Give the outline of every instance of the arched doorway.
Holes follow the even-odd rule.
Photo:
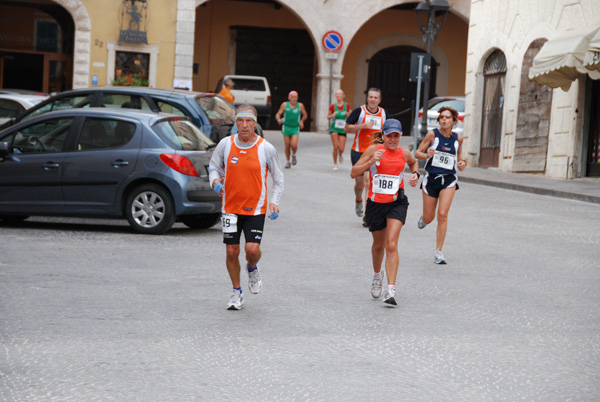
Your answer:
[[[587,91],[590,92],[588,105],[586,105],[586,113],[589,117],[588,141],[586,163],[586,176],[600,177],[600,117],[598,112],[600,109],[600,81],[598,81],[587,78]]]
[[[424,53],[421,49],[410,46],[395,46],[381,50],[369,59],[368,81],[367,88],[373,87],[380,88],[383,93],[383,100],[381,105],[386,108],[391,116],[401,121],[404,136],[411,135],[415,112],[411,109],[412,101],[416,100],[417,82],[409,82],[411,61],[411,52]],[[435,96],[437,63],[432,57],[431,77],[429,99]]]
[[[528,75],[534,58],[547,40],[539,39],[531,43],[524,56],[522,65],[518,111],[513,164],[512,172],[544,172],[546,165],[552,96],[552,88],[547,85],[540,85],[535,81],[529,80]]]
[[[506,72],[506,59],[502,51],[496,49],[487,59],[485,63],[483,72],[484,76],[484,84],[482,114],[482,124],[481,149],[479,165],[482,167],[497,167],[499,164],[499,158],[502,128],[502,121],[504,101],[504,88]]]
[[[313,126],[313,104],[316,98],[313,94],[316,90],[315,74],[317,73],[314,42],[304,24],[292,10],[278,1],[268,0],[255,1],[249,0],[235,1],[236,13],[231,13],[231,1],[211,0],[200,3],[196,9],[196,24],[194,42],[194,67],[193,86],[196,91],[214,91],[220,78],[227,74],[265,76],[269,84],[271,93],[271,116],[275,115],[282,102],[286,101],[290,90],[296,90],[299,94],[299,101],[303,103],[309,116],[303,130],[310,130]],[[271,117],[270,125],[262,128],[275,129],[280,128],[275,119]]]
[[[9,2],[2,2],[0,6],[0,15],[2,19],[3,34],[0,38],[0,87],[26,89],[47,92],[63,91],[72,87],[73,49],[75,26],[70,14],[61,6],[47,2],[29,2],[25,3]]]

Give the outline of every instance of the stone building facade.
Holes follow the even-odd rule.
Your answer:
[[[539,84],[528,77],[536,56],[545,44],[562,34],[585,32],[600,26],[600,0],[575,0],[567,2],[556,0],[473,0],[471,6],[465,91],[467,103],[466,107],[464,151],[474,166],[497,167],[501,171],[534,173],[556,178],[573,178],[598,175],[594,173],[598,162],[598,120],[596,116],[600,110],[598,102],[599,82],[592,79],[584,72],[580,73],[567,91]]]
[[[423,52],[425,47],[414,10],[419,1],[401,0],[282,0],[249,1],[231,0],[150,0],[144,1],[102,0],[32,0],[22,4],[0,0],[0,8],[6,5],[36,9],[31,13],[36,15],[52,6],[61,8],[72,20],[64,32],[72,34],[72,39],[64,42],[73,48],[66,53],[71,67],[64,69],[67,85],[44,85],[48,91],[99,85],[111,85],[120,73],[118,66],[121,55],[134,53],[146,57],[148,85],[158,87],[186,86],[198,91],[214,91],[219,77],[228,74],[247,74],[244,70],[256,66],[250,53],[256,49],[259,62],[273,56],[280,56],[266,66],[268,71],[262,75],[270,74],[274,108],[285,98],[289,90],[301,88],[300,100],[309,108],[309,129],[328,132],[326,113],[332,92],[341,87],[354,107],[364,102],[367,86],[375,84],[382,87],[384,95],[383,105],[392,113],[406,111],[416,91],[416,83],[407,84],[406,56],[415,51]],[[431,88],[431,95],[464,95],[468,24],[470,13],[470,0],[450,0],[451,9],[445,24],[433,46],[432,52],[436,65],[435,85]],[[127,23],[131,9],[124,13],[122,7],[145,6],[148,14],[143,19],[147,43],[133,43],[123,40],[119,33]],[[322,43],[323,34],[333,30],[341,34],[344,43],[335,60],[329,59]],[[19,44],[3,43],[0,39],[0,56],[19,48]],[[241,33],[263,39],[256,40],[243,50]],[[406,131],[410,130],[411,113],[403,113]],[[306,64],[303,70],[295,70],[301,64]],[[0,82],[0,86],[9,87],[10,83]],[[45,60],[55,56],[44,53]]]

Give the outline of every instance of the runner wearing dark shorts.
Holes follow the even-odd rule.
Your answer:
[[[368,170],[370,174],[369,190],[366,213],[366,220],[373,239],[373,243],[371,248],[374,273],[371,288],[371,296],[377,300],[382,294],[382,286],[384,274],[381,270],[384,256],[386,257],[385,266],[388,279],[388,288],[383,299],[384,303],[393,306],[398,305],[395,298],[396,292],[395,285],[399,264],[398,241],[401,230],[405,222],[408,205],[408,200],[404,193],[404,169],[407,164],[412,172],[409,183],[413,188],[417,185],[419,177],[417,161],[409,151],[400,147],[401,125],[399,121],[394,119],[389,119],[383,124],[382,131],[374,133],[372,145],[368,147],[351,171],[351,177],[356,177]]]
[[[347,133],[356,133],[351,148],[351,160],[353,167],[371,143],[372,134],[381,130],[383,123],[387,118],[388,112],[379,106],[382,99],[382,94],[380,89],[376,88],[370,88],[367,92],[367,104],[361,106],[353,110],[349,117],[347,118],[344,130]],[[364,212],[363,199],[363,191],[368,185],[368,176],[361,173],[355,180],[354,190],[355,194],[355,212],[358,217],[363,217]]]
[[[240,310],[244,303],[241,286],[240,272],[241,268],[239,260],[241,233],[244,232],[246,242],[244,249],[247,263],[246,268],[249,277],[248,284],[251,293],[259,293],[262,286],[262,280],[257,264],[261,256],[260,244],[263,236],[263,230],[266,212],[279,213],[279,201],[283,188],[283,174],[276,149],[269,143],[253,131],[256,124],[256,109],[249,105],[241,105],[236,111],[236,125],[239,131],[236,135],[226,137],[219,142],[212,155],[209,168],[209,178],[211,185],[222,198],[222,219],[223,241],[226,245],[226,265],[234,289],[226,308],[230,310]],[[269,203],[267,205],[267,171],[272,175],[273,188]]]
[[[423,212],[418,222],[418,228],[422,229],[436,218],[436,208],[437,213],[436,248],[434,255],[434,263],[439,264],[447,264],[442,251],[445,240],[448,224],[448,216],[455,192],[459,190],[457,172],[465,169],[468,161],[462,157],[461,152],[463,137],[453,132],[452,128],[458,121],[458,112],[454,109],[447,107],[441,107],[438,112],[438,121],[441,128],[429,131],[415,152],[415,158],[420,159],[426,159],[425,168],[426,173],[421,185],[423,192]]]

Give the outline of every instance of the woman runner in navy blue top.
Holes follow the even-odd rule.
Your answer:
[[[436,250],[434,254],[434,262],[438,264],[446,264],[442,251],[447,230],[449,210],[455,193],[458,188],[456,171],[463,171],[467,164],[467,160],[462,157],[461,153],[463,137],[453,132],[452,127],[458,122],[458,112],[451,107],[443,107],[439,109],[438,121],[441,128],[429,131],[414,154],[417,159],[427,159],[425,166],[426,173],[421,184],[423,192],[423,213],[418,222],[418,227],[422,229],[433,220],[437,212]]]

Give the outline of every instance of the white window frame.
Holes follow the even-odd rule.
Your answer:
[[[110,86],[115,78],[115,68],[116,52],[123,52],[144,53],[149,54],[149,74],[148,79],[149,83],[149,87],[156,87],[157,69],[157,62],[159,50],[159,45],[139,45],[119,44],[118,42],[108,41],[107,46],[108,54],[107,77],[107,85]]]

